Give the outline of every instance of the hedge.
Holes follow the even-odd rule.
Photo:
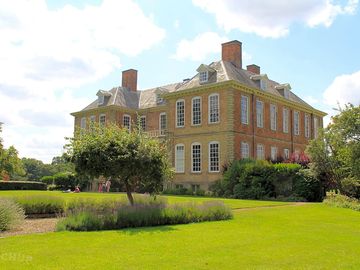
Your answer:
[[[27,181],[0,181],[0,190],[46,190],[47,188],[46,184],[41,182]]]

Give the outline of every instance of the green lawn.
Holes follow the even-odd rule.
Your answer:
[[[360,213],[352,210],[331,207],[321,204],[295,205],[277,207],[234,210],[235,215],[234,220],[183,225],[96,232],[67,232],[11,237],[0,239],[0,269],[360,269]],[[173,197],[177,200],[183,200],[183,197]]]
[[[245,208],[263,206],[269,206],[284,205],[289,203],[283,202],[266,201],[246,200],[229,199],[213,198],[202,197],[180,196],[160,196],[167,199],[169,203],[177,203],[193,201],[199,202],[212,200],[223,201],[227,205],[233,209]],[[60,196],[68,200],[79,198],[113,198],[126,197],[126,194],[122,193],[92,193],[88,192],[76,193],[64,193],[56,191],[0,191],[0,197],[5,197],[33,195],[38,194],[44,194],[52,196]]]

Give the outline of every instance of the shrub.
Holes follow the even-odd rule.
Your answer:
[[[81,231],[104,230],[126,228],[133,227],[154,226],[176,224],[184,224],[193,222],[197,222],[219,220],[223,220],[232,218],[232,213],[230,209],[221,202],[205,202],[202,204],[197,204],[193,203],[168,205],[162,200],[155,199],[149,196],[138,197],[138,200],[135,199],[135,204],[132,206],[121,201],[97,201],[92,204],[78,203],[73,205],[74,207],[68,209],[69,215],[57,223],[57,231],[68,230]],[[98,211],[102,209],[107,209],[104,211]]]
[[[52,176],[44,176],[39,180],[42,182],[46,184],[46,185],[50,185],[54,184],[54,177]]]
[[[297,176],[293,189],[293,194],[296,196],[304,198],[308,201],[315,202],[319,202],[323,200],[324,194],[321,183],[319,180],[314,177],[309,169],[301,169],[297,174],[298,178]]]
[[[334,207],[347,208],[357,211],[360,211],[360,200],[355,199],[347,196],[333,193],[328,193],[326,197],[323,202],[326,204]]]
[[[0,190],[46,190],[46,184],[41,182],[25,181],[0,181]]]
[[[26,215],[47,214],[60,214],[64,212],[65,208],[65,200],[61,197],[52,196],[46,195],[30,195],[24,196],[14,197],[14,199],[24,210]]]
[[[244,199],[259,199],[267,197],[275,197],[275,188],[271,180],[271,176],[274,171],[274,167],[267,161],[258,160],[256,161],[242,163],[239,167],[240,170],[238,178],[237,177],[238,182],[233,189],[233,193],[235,198]]]
[[[167,189],[162,192],[162,194],[177,195],[190,195],[201,196],[205,196],[205,191],[201,189],[198,189],[194,192],[190,189],[184,187],[180,187],[180,188],[171,189]]]
[[[358,199],[360,199],[360,180],[353,177],[350,177],[346,178],[341,181],[342,191],[344,194],[344,195]]]
[[[17,203],[10,199],[0,198],[0,231],[3,231],[15,228],[17,226],[22,223],[25,217],[24,214],[24,211]]]
[[[65,172],[66,173],[58,173],[53,176],[54,182],[57,187],[64,189],[74,188],[76,185],[77,184],[75,175],[73,173],[69,173]]]

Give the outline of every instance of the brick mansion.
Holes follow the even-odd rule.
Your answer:
[[[242,43],[236,40],[222,44],[222,56],[220,61],[200,65],[194,73],[193,77],[176,83],[140,91],[137,87],[137,70],[131,69],[122,72],[122,85],[108,90],[100,90],[96,93],[97,99],[80,111],[71,114],[75,117],[75,128],[87,128],[90,122],[97,122],[103,125],[115,123],[130,130],[139,121],[141,128],[151,136],[162,139],[169,144],[171,161],[175,170],[172,187],[179,187],[208,189],[209,185],[220,178],[223,165],[235,159],[247,158],[262,159],[287,159],[293,153],[300,153],[304,151],[309,140],[317,136],[318,129],[323,126],[323,117],[327,114],[312,107],[292,92],[290,83],[279,83],[272,80],[255,65],[242,66]]]

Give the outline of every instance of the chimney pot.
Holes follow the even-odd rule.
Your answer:
[[[222,60],[225,61],[230,62],[236,67],[241,69],[242,67],[242,43],[236,40],[232,40],[234,41],[227,42],[222,44]]]
[[[254,64],[249,65],[247,67],[247,71],[251,72],[255,74],[260,74],[260,67]]]
[[[133,69],[129,69],[122,72],[122,87],[128,88],[131,91],[136,92],[137,90],[137,70]]]

